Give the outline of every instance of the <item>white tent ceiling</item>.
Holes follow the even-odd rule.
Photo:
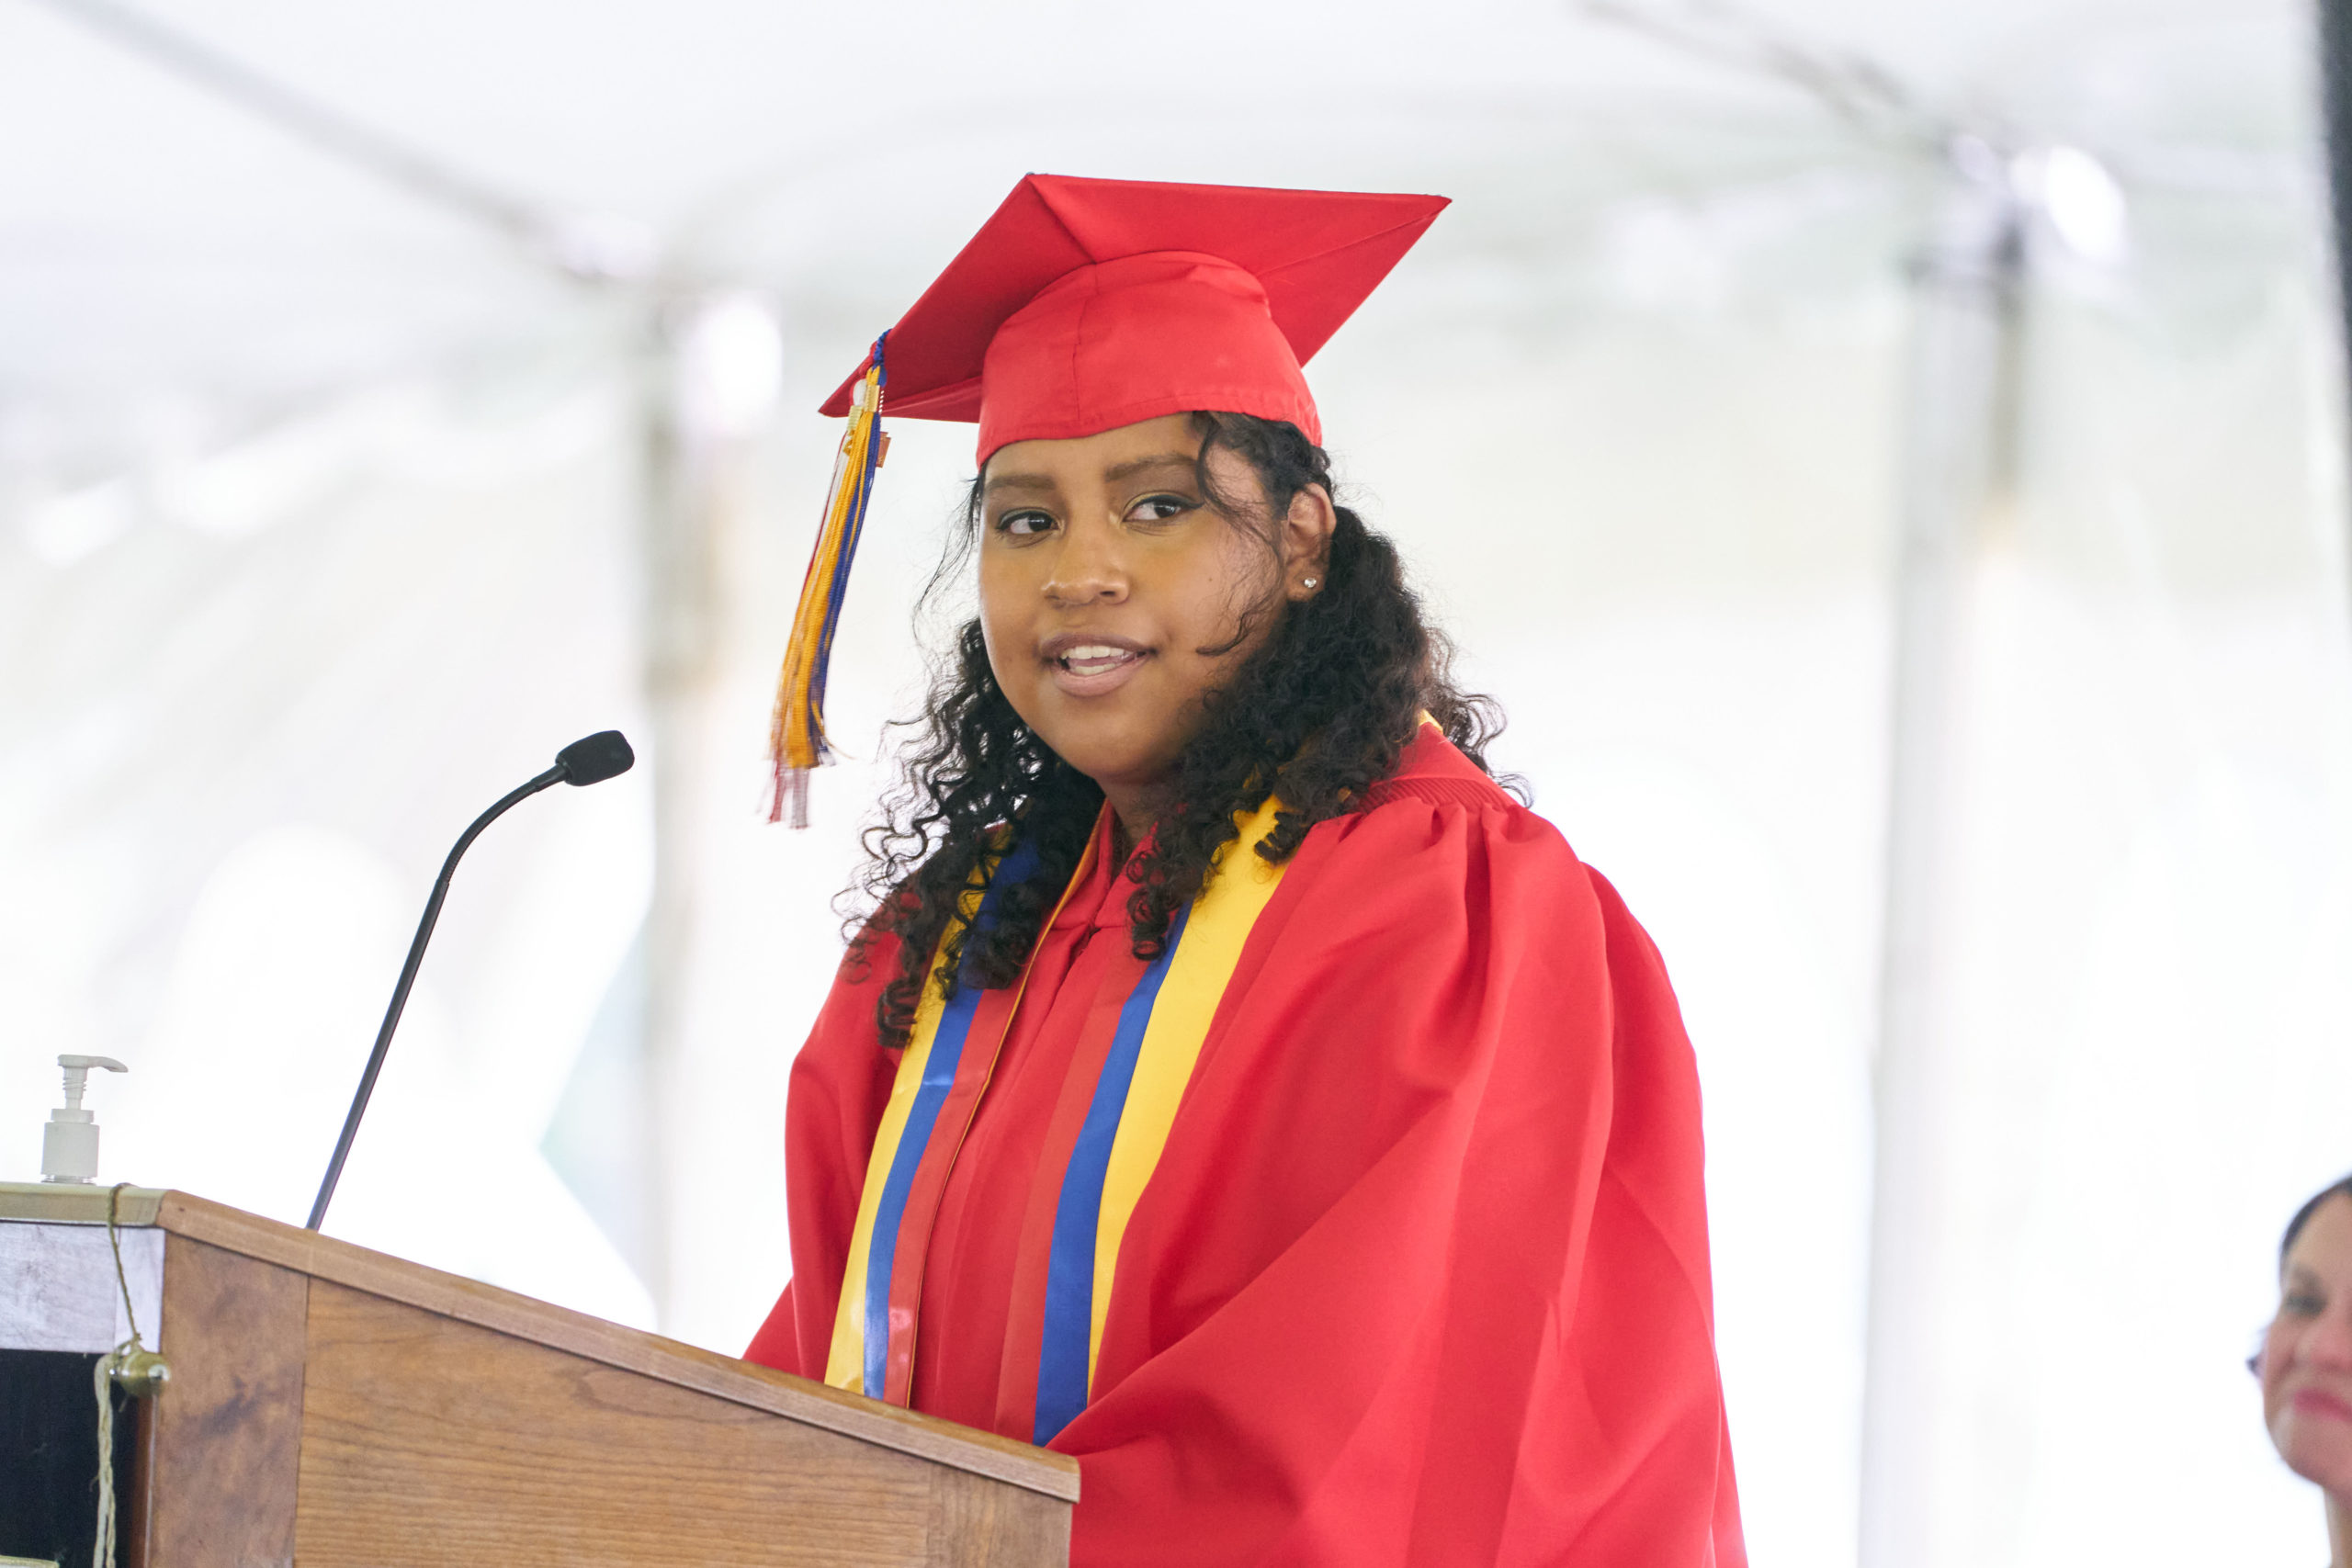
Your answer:
[[[889,317],[1023,169],[1254,182],[1439,187],[1461,198],[1415,267],[1485,274],[1490,289],[1618,200],[1785,179],[1806,169],[1903,171],[1917,159],[1836,120],[1816,100],[1751,68],[1699,58],[1558,0],[1324,5],[1214,2],[1182,10],[1072,4],[907,5],[873,8],[694,0],[659,6],[300,4],[293,0],[176,0],[143,13],[177,35],[571,232],[654,251],[662,276],[771,288],[833,362]],[[122,443],[237,430],[328,389],[565,333],[595,300],[479,218],[399,186],[172,69],[62,0],[5,0],[0,27],[0,465],[83,475],[137,458]],[[1761,30],[1817,51],[1874,59],[1931,115],[2097,151],[2132,186],[2242,188],[2310,177],[2304,13],[2287,0],[2017,0],[1963,6],[1787,0],[1738,12],[1662,0],[1646,13],[1717,39]],[[1846,236],[1883,254],[1885,231]]]

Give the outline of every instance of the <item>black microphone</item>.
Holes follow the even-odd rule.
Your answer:
[[[579,739],[559,752],[554,766],[503,796],[476,819],[457,840],[435,882],[305,1227],[316,1232],[321,1226],[371,1095],[459,859],[483,829],[515,804],[560,782],[583,787],[626,773],[634,763],[634,754],[621,732],[609,730]]]

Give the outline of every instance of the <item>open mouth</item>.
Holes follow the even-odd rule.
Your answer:
[[[1101,635],[1067,634],[1047,642],[1039,651],[1052,673],[1053,683],[1067,695],[1077,697],[1103,696],[1124,685],[1152,655],[1151,650],[1124,638],[1106,637]]]
[[[1052,661],[1064,671],[1081,677],[1102,675],[1141,660],[1145,655],[1139,650],[1105,645],[1090,644],[1075,646],[1065,650]]]

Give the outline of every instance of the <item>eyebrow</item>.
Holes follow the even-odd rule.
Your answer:
[[[1115,465],[1103,471],[1104,480],[1114,483],[1149,470],[1176,468],[1193,470],[1196,460],[1193,456],[1179,452],[1170,452],[1134,458]],[[983,487],[983,494],[993,494],[1002,491],[1048,492],[1058,489],[1057,481],[1046,475],[1015,472],[989,478]]]
[[[1104,471],[1104,479],[1113,481],[1122,480],[1139,473],[1158,468],[1182,467],[1189,472],[1193,469],[1196,460],[1193,456],[1172,452],[1132,459],[1114,466]]]

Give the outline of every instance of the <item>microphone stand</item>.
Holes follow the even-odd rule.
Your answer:
[[[319,1231],[376,1083],[459,859],[484,829],[515,804],[570,777],[568,766],[560,760],[558,764],[506,795],[480,816],[458,840],[445,862],[424,909],[328,1168],[304,1228]]]

